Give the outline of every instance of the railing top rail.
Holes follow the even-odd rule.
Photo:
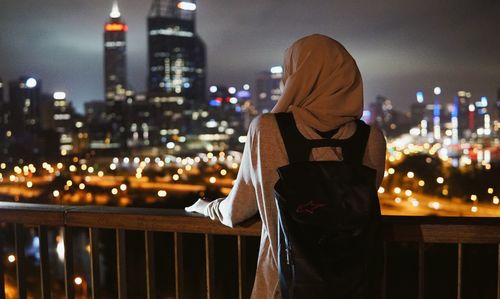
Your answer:
[[[19,223],[30,225],[68,226],[136,230],[144,230],[189,233],[200,233],[230,235],[260,236],[261,230],[261,224],[258,218],[254,218],[234,228],[230,228],[200,215],[187,213],[182,210],[146,208],[134,208],[95,206],[80,206],[36,204],[0,202],[0,222]],[[500,243],[500,218],[486,217],[454,217],[416,216],[383,216],[384,231],[386,240],[391,241],[399,241],[437,243]]]
[[[37,204],[22,203],[0,202],[0,222],[21,223],[29,225],[48,225],[59,226],[64,225],[64,212],[66,207],[59,205]]]
[[[500,225],[500,217],[482,217],[460,216],[406,216],[386,215],[382,216],[384,224],[390,224],[395,223],[403,225],[413,225],[417,224],[426,225]]]
[[[30,225],[69,226],[135,230],[144,230],[189,233],[203,233],[214,234],[259,236],[261,232],[261,225],[259,219],[255,218],[233,228],[225,226],[201,215],[188,213],[183,210],[175,209],[133,208],[98,206],[80,206],[0,202],[0,222],[19,223]]]

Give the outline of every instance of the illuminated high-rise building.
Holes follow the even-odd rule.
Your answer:
[[[73,152],[73,143],[75,140],[75,131],[78,126],[75,126],[76,121],[75,120],[76,113],[71,102],[67,100],[65,92],[53,92],[53,95],[43,95],[44,100],[41,109],[41,125],[43,129],[53,131],[57,136],[59,148],[59,153],[64,155]]]
[[[155,119],[159,120],[155,125],[151,126],[152,132],[167,129],[177,129],[181,132],[186,132],[191,113],[189,109],[206,104],[206,68],[206,52],[204,43],[196,32],[196,5],[194,1],[162,0],[153,0],[148,19],[148,58],[149,62],[148,77],[148,96],[151,102],[155,103],[158,107]]]
[[[460,138],[466,138],[470,137],[471,133],[471,129],[469,127],[469,113],[470,115],[469,107],[472,103],[471,98],[471,93],[467,91],[458,91],[457,96],[456,109],[457,107],[458,129],[458,134]]]
[[[148,81],[148,89],[150,96],[164,98],[163,101],[171,101],[176,102],[180,99],[192,100],[199,103],[205,102],[206,52],[204,43],[196,33],[196,4],[192,1],[164,0],[154,0],[152,4],[148,19],[149,72]]]
[[[104,25],[104,53],[105,83],[105,97],[106,101],[105,112],[105,120],[101,122],[99,130],[104,132],[104,139],[102,139],[103,148],[110,149],[122,147],[126,149],[127,121],[127,113],[128,103],[132,100],[134,92],[127,88],[126,38],[128,28],[127,24],[123,22],[121,14],[119,10],[117,1],[115,0],[112,7],[108,22]],[[94,143],[91,142],[91,148]]]
[[[84,107],[85,122],[87,129],[89,144],[90,149],[95,150],[106,148],[111,144],[111,140],[107,139],[109,135],[109,124],[107,121],[107,107],[106,103],[100,100],[95,100],[84,103]]]
[[[32,132],[36,131],[37,126],[39,126],[40,118],[40,108],[42,95],[41,94],[41,81],[31,77],[22,77],[18,80],[9,82],[9,109],[10,113],[8,126],[15,132],[25,131]]]
[[[449,109],[451,112],[451,125],[452,133],[451,138],[453,143],[456,144],[459,142],[458,118],[459,106],[459,100],[458,96],[455,96],[453,102],[452,106],[451,104],[451,109]]]
[[[4,113],[4,118],[6,122],[3,127],[5,131],[6,140],[3,141],[1,153],[10,159],[23,158],[25,161],[38,159],[42,157],[49,157],[57,151],[57,140],[54,134],[43,129],[41,112],[45,96],[42,95],[42,85],[40,80],[32,77],[20,77],[18,80],[10,81],[8,85],[9,96]]]
[[[398,136],[403,133],[406,133],[416,124],[411,121],[411,113],[403,113],[395,109],[393,103],[389,98],[379,95],[378,95],[374,102],[370,103],[369,107],[370,119],[371,120],[370,125],[373,125],[383,130],[384,134],[389,137]],[[421,130],[425,132],[426,128],[426,124],[420,124]]]
[[[126,99],[127,75],[126,50],[126,34],[128,30],[128,25],[121,20],[121,14],[119,10],[117,2],[115,1],[112,8],[109,21],[105,23],[104,30],[104,53],[105,99],[108,101],[118,101]]]
[[[439,96],[441,93],[441,88],[439,87],[435,87],[434,90],[435,99],[434,97],[433,118],[433,136],[435,140],[440,140],[441,138],[441,106]]]
[[[281,66],[276,66],[267,71],[261,72],[258,76],[255,83],[254,105],[259,112],[269,112],[275,105],[281,94],[280,84],[283,74],[283,70]]]
[[[481,96],[479,100],[475,102],[475,111],[476,113],[474,119],[474,129],[479,136],[490,136],[491,134],[492,123],[491,118],[491,110],[489,104],[488,98],[485,96]]]
[[[411,120],[412,125],[414,126],[418,126],[422,124],[422,120],[424,120],[426,116],[426,105],[424,102],[424,93],[421,91],[417,91],[416,96],[417,102],[412,104],[410,108]]]

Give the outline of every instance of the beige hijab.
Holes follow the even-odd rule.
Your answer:
[[[314,34],[300,39],[292,44],[285,52],[283,81],[284,87],[280,98],[272,110],[273,113],[290,111],[305,124],[319,131],[328,131],[338,127],[350,121],[361,118],[363,110],[363,95],[361,75],[353,58],[339,42],[324,35]]]

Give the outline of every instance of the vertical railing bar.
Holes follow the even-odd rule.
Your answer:
[[[24,226],[21,224],[14,224],[15,234],[15,241],[16,263],[17,286],[18,288],[18,299],[26,299],[27,297],[26,281],[25,262],[25,243]]]
[[[457,243],[458,247],[457,262],[457,299],[461,299],[461,293],[462,275],[462,250],[463,248],[462,243]]]
[[[48,251],[48,245],[47,226],[38,225],[39,236],[39,240],[40,262],[40,267],[41,287],[41,291],[42,299],[51,299],[50,278],[50,263]]]
[[[239,299],[242,299],[246,298],[246,290],[245,286],[246,278],[246,240],[244,236],[238,235],[237,238],[237,242],[238,264],[238,295]]]
[[[387,277],[388,257],[388,245],[387,241],[384,241],[383,244],[383,261],[382,278],[381,297],[382,299],[386,299],[387,297]]]
[[[213,294],[215,288],[214,287],[214,261],[213,240],[213,236],[208,234],[205,234],[205,261],[206,279],[206,283],[207,299],[210,299],[215,298]]]
[[[182,233],[174,232],[174,253],[175,275],[175,299],[179,299],[183,298],[184,294],[183,273],[184,270],[183,265],[183,237]]]
[[[423,299],[424,297],[425,281],[425,243],[421,242],[419,242],[418,247],[418,297],[419,299]]]
[[[498,258],[497,265],[497,299],[500,299],[500,244],[498,244],[497,247],[497,254]]]
[[[116,229],[116,247],[117,269],[117,277],[118,299],[127,299],[127,290],[126,283],[127,285],[126,276],[126,257],[125,234],[125,230],[121,229]]]
[[[97,228],[93,228],[89,227],[90,257],[91,282],[92,288],[91,290],[92,294],[92,299],[97,299],[101,298],[100,285],[100,273],[99,250],[99,232]]]
[[[75,296],[75,291],[73,282],[74,270],[73,242],[72,229],[71,227],[64,227],[63,230],[64,254],[64,265],[65,279],[65,283],[66,299],[73,299]]]
[[[156,298],[155,285],[155,266],[154,268],[155,263],[154,242],[154,232],[150,231],[145,231],[145,249],[146,271],[146,278],[147,298],[152,299]]]
[[[3,230],[0,230],[0,299],[5,299],[5,290],[4,275],[5,271],[4,266],[5,257],[4,252],[4,247],[5,241],[4,234]]]

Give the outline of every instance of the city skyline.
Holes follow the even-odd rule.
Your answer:
[[[500,64],[495,57],[500,41],[492,37],[500,21],[493,16],[500,6],[492,1],[472,5],[454,2],[453,7],[444,4],[424,3],[405,5],[388,2],[368,12],[357,5],[344,3],[324,4],[320,0],[308,5],[295,2],[281,7],[278,2],[259,2],[251,7],[244,7],[242,0],[229,3],[198,2],[197,23],[200,35],[207,42],[208,58],[208,83],[233,85],[254,84],[258,72],[280,63],[283,50],[295,39],[306,34],[316,32],[324,33],[339,39],[356,58],[362,72],[365,84],[365,108],[379,93],[406,107],[415,101],[415,90],[424,90],[429,97],[435,84],[443,87],[443,98],[449,102],[459,89],[471,91],[474,97],[486,96],[494,101],[499,84]],[[102,99],[103,81],[102,29],[109,16],[112,0],[90,5],[81,1],[43,3],[24,1],[18,4],[8,0],[0,13],[0,24],[4,29],[0,40],[15,41],[0,44],[0,76],[6,81],[25,75],[34,75],[44,80],[44,91],[64,90],[80,112],[85,101]],[[131,87],[139,92],[145,91],[147,63],[146,20],[150,2],[119,1],[120,9],[129,26],[128,47],[129,80]],[[361,18],[363,22],[352,22],[348,16]],[[294,21],[301,21],[300,29],[291,26]],[[330,17],[330,22],[313,21]],[[69,58],[75,67],[67,68]],[[304,9],[310,10],[311,14],[303,14]],[[15,22],[19,17],[23,17],[23,22]],[[229,24],[232,30],[227,32]],[[265,27],[272,28],[264,32]]]
[[[377,218],[381,218],[386,251],[378,260],[384,264],[383,294],[391,298],[423,297],[492,298],[500,293],[500,272],[497,266],[500,242],[500,70],[498,29],[500,1],[486,0],[469,4],[463,0],[449,4],[425,0],[410,4],[395,0],[384,0],[383,4],[361,0],[308,1],[260,0],[251,1],[147,0],[64,1],[4,0],[0,8],[0,216],[0,298],[77,298],[91,296],[97,298],[191,298],[206,294],[207,298],[249,298],[254,274],[259,276],[257,250],[267,236],[270,209],[247,208],[277,200],[278,209],[308,206],[319,189],[328,189],[321,202],[325,209],[303,219],[329,214],[333,226],[352,227],[356,236],[367,215],[351,212],[361,205],[361,197],[343,192],[352,188],[358,195],[368,193]],[[301,129],[292,140],[277,115],[277,125],[266,120],[282,93],[283,68],[280,64],[284,49],[296,39],[312,33],[326,34],[339,40],[357,60],[365,86],[365,108],[362,118],[339,128],[325,127],[329,132],[317,131],[290,113],[291,129]],[[325,68],[329,74],[326,84],[343,80],[331,74],[354,73],[354,65],[339,69],[323,62],[305,69],[320,74],[308,90],[323,94]],[[201,199],[221,201],[220,209],[213,205],[217,220],[190,215]],[[282,179],[295,170],[302,172],[291,181],[290,198],[280,198]],[[303,148],[311,161],[294,161],[292,153],[309,137]],[[320,239],[318,245],[348,245],[354,240]],[[310,175],[337,171],[319,184]],[[350,94],[343,81],[331,93]],[[318,56],[338,54],[338,48],[327,47]],[[362,108],[358,106],[343,116],[357,118]],[[323,37],[312,36],[319,46],[331,43]],[[339,193],[346,211],[338,213]],[[322,165],[315,174],[306,167]],[[222,203],[232,204],[227,215]],[[321,123],[328,118],[313,113]],[[298,52],[309,49],[308,45],[295,48]],[[307,103],[321,110],[321,103]]]

